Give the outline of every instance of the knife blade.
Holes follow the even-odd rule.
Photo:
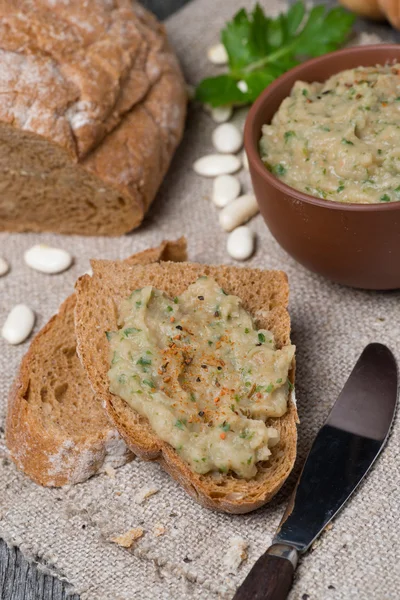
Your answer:
[[[364,349],[324,424],[317,434],[270,548],[259,558],[234,596],[234,600],[284,600],[290,590],[299,555],[307,551],[313,542],[343,506],[366,475],[385,445],[395,413],[398,389],[398,378],[396,361],[391,351],[383,344],[373,343]]]

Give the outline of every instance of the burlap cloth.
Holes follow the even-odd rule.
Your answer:
[[[298,462],[295,472],[273,503],[251,515],[233,516],[213,513],[200,507],[156,465],[136,460],[117,471],[114,479],[104,474],[69,489],[45,489],[37,486],[4,459],[0,474],[0,535],[11,544],[17,544],[25,555],[40,562],[53,572],[67,579],[85,600],[213,598],[229,597],[257,558],[269,544],[311,440],[322,423],[363,347],[370,342],[383,341],[396,353],[400,336],[400,292],[378,293],[351,290],[329,282],[299,266],[276,244],[259,216],[250,223],[258,235],[257,253],[248,264],[255,267],[284,269],[290,275],[293,340],[297,347],[297,395],[300,417]],[[201,109],[191,110],[184,141],[145,224],[134,234],[116,239],[69,237],[50,235],[1,235],[1,254],[11,261],[13,271],[0,281],[0,323],[14,304],[25,300],[37,313],[36,332],[56,310],[62,300],[73,290],[75,279],[89,267],[89,257],[121,258],[167,239],[187,235],[191,260],[212,263],[231,262],[225,250],[226,237],[217,224],[217,211],[209,201],[211,181],[199,178],[190,170],[193,159],[211,151],[210,136],[214,123]],[[397,420],[386,449],[365,482],[347,506],[300,564],[291,599],[330,600],[386,600],[400,598],[399,424]],[[169,21],[168,27],[189,81],[194,82],[211,70],[205,58],[205,48],[216,40],[219,28],[244,1],[196,0]],[[70,249],[76,262],[65,274],[49,277],[28,269],[23,262],[23,251],[39,241]],[[28,343],[15,347],[0,342],[0,417],[4,418],[8,390]],[[240,536],[248,542],[248,560],[233,574],[223,560],[233,536]],[[132,553],[109,542],[109,537],[139,525],[146,534],[137,542]],[[158,487],[161,491],[141,505],[134,501],[135,494],[146,486]],[[152,529],[159,522],[167,529],[163,536],[155,537]],[[269,1],[268,8],[274,10],[279,2]],[[241,175],[247,187],[246,174]]]

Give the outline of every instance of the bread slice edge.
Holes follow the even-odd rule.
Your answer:
[[[42,420],[32,405],[32,368],[37,369],[37,357],[44,351],[52,353],[54,358],[62,350],[58,337],[63,332],[63,348],[73,348],[76,341],[74,328],[74,312],[76,297],[74,292],[61,305],[57,314],[53,316],[36,335],[21,362],[20,367],[9,394],[6,421],[6,445],[16,466],[38,484],[55,487],[82,482],[97,473],[111,467],[115,468],[123,465],[134,457],[105,412],[101,409],[99,418],[94,418],[95,428],[85,436],[68,437],[64,435],[61,427],[58,435],[44,427]],[[163,241],[160,246],[142,251],[126,259],[127,264],[148,264],[160,260],[181,261],[186,259],[186,240],[181,238],[176,241]],[[75,351],[70,358],[73,364],[75,375],[87,387],[91,394],[90,403],[99,403],[92,393],[89,381]],[[71,402],[75,399],[69,393],[64,400]],[[40,388],[35,392],[40,396]]]

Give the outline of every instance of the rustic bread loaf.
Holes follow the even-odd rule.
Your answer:
[[[48,0],[16,0],[12,2],[0,2],[0,50],[2,75],[0,85],[0,231],[52,231],[68,234],[95,235],[118,235],[139,226],[156,193],[182,135],[186,106],[186,91],[178,63],[168,44],[163,26],[137,3],[130,0],[67,0],[59,3]]]
[[[9,397],[6,427],[6,443],[17,466],[37,483],[47,486],[60,486],[83,481],[108,466],[118,467],[133,457],[92,392],[85,372],[76,353],[76,341],[74,325],[74,310],[76,298],[74,293],[61,306],[59,310],[35,337],[21,364],[19,372]],[[163,242],[160,246],[134,255],[125,261],[130,264],[147,264],[158,260],[181,261],[186,259],[186,241],[182,238],[175,242]]]
[[[279,429],[281,438],[279,444],[272,449],[272,455],[269,461],[260,463],[256,477],[249,481],[228,474],[217,477],[211,474],[203,475],[193,472],[170,445],[157,438],[146,418],[141,416],[119,397],[109,393],[109,346],[104,332],[117,330],[117,307],[133,290],[149,285],[164,291],[171,297],[178,296],[202,275],[212,276],[226,292],[240,297],[244,308],[252,314],[258,327],[272,330],[278,348],[290,343],[290,319],[287,311],[288,297],[287,276],[282,272],[238,268],[227,266],[209,266],[187,263],[167,263],[153,264],[146,267],[129,265],[110,261],[93,261],[93,277],[84,276],[78,280],[76,287],[77,301],[75,311],[75,327],[77,338],[77,349],[96,397],[103,403],[111,420],[134,453],[147,460],[157,460],[186,490],[195,499],[206,507],[233,513],[244,513],[257,508],[269,501],[278,491],[291,471],[296,457],[297,429],[297,412],[292,397],[288,404],[288,411],[282,418],[269,419],[269,424]],[[294,383],[294,364],[290,376]]]

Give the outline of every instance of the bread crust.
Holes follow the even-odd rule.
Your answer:
[[[53,231],[64,233],[119,235],[139,225],[156,194],[183,133],[187,99],[184,81],[176,58],[168,43],[164,27],[135,1],[121,0],[111,3],[104,0],[53,2],[49,0],[18,0],[12,3],[0,1],[0,50],[3,76],[0,100],[0,169],[3,173],[0,203],[0,231]],[[70,204],[59,219],[53,217],[51,208],[58,200],[61,206],[68,201],[68,187],[70,191]],[[81,200],[71,196],[72,186],[81,192]],[[52,154],[57,158],[49,164],[48,157]],[[50,172],[57,174],[54,182]]]
[[[37,483],[46,486],[60,486],[82,482],[108,466],[117,467],[134,458],[132,452],[128,449],[92,392],[84,370],[76,353],[76,342],[74,326],[74,309],[77,297],[73,294],[67,298],[58,311],[36,336],[21,363],[19,371],[9,395],[6,429],[6,442],[11,455],[18,467]],[[174,242],[163,242],[159,247],[146,250],[125,260],[130,264],[147,264],[160,260],[184,260],[186,256],[186,241],[182,238]],[[78,430],[74,422],[76,417],[83,423]]]
[[[111,261],[92,261],[94,273],[93,278],[85,277],[79,279],[76,286],[77,300],[75,311],[75,322],[78,345],[77,350],[97,398],[102,401],[110,418],[127,444],[135,454],[146,460],[156,460],[172,477],[178,481],[193,498],[207,508],[233,513],[244,513],[254,510],[269,501],[278,491],[288,476],[295,462],[297,439],[297,409],[291,397],[287,413],[281,418],[269,419],[269,423],[280,430],[281,441],[272,451],[272,457],[268,462],[260,463],[258,473],[253,480],[248,481],[229,475],[216,476],[195,474],[169,444],[158,439],[145,418],[141,416],[119,397],[110,393],[107,373],[109,368],[108,346],[104,332],[117,328],[117,309],[119,302],[133,290],[148,284],[163,290],[172,297],[179,295],[202,274],[212,276],[227,293],[238,295],[244,306],[255,318],[258,326],[273,331],[278,348],[290,343],[290,319],[287,311],[288,297],[287,277],[283,272],[251,270],[225,266],[210,266],[188,263],[175,264],[163,263],[146,267],[122,265]],[[294,363],[290,373],[290,380],[294,383]]]

